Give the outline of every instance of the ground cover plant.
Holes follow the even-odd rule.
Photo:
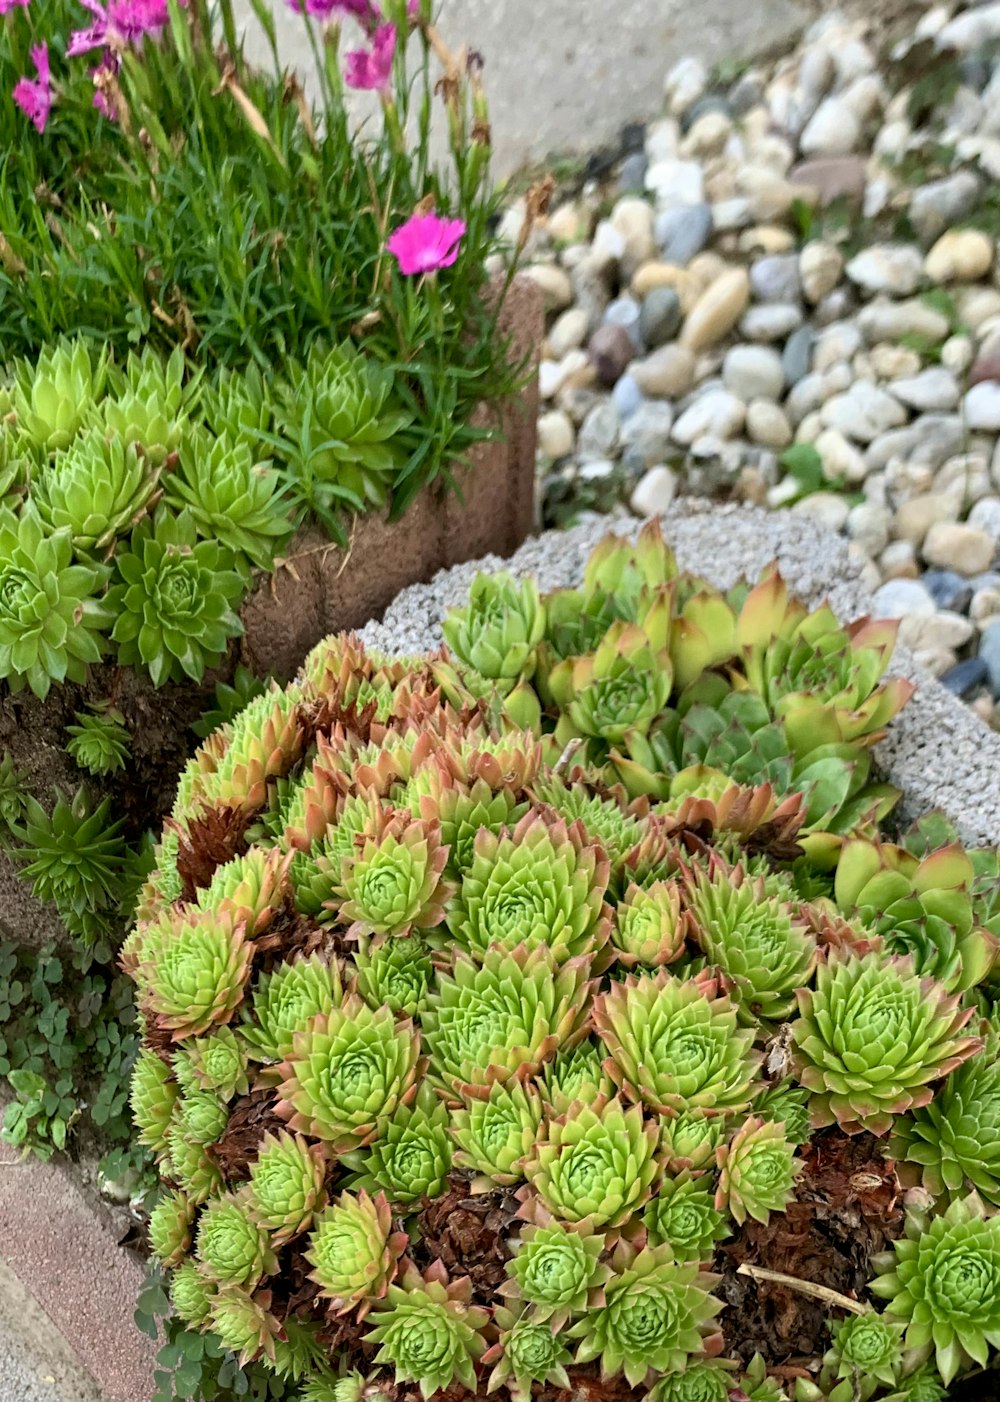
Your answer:
[[[143,1312],[173,1304],[166,1363],[201,1377],[205,1352],[243,1370],[241,1386],[312,1402],[367,1398],[710,1399],[932,1399],[992,1363],[999,1342],[1000,1132],[995,966],[999,912],[997,854],[964,851],[947,824],[932,815],[902,833],[890,825],[898,794],[872,772],[870,748],[909,697],[910,684],[885,675],[897,625],[806,611],[773,572],[726,595],[681,573],[653,524],[634,546],[611,537],[592,554],[582,587],[541,598],[532,581],[482,577],[443,626],[447,646],[433,658],[387,659],[342,635],[318,645],[291,687],[267,691],[210,737],[185,770],[120,961],[135,984],[142,1042],[130,1093],[136,1127],[163,1179],[147,1234],[160,1270]]]

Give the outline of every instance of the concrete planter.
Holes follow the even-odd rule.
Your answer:
[[[137,1261],[118,1247],[109,1216],[94,1205],[72,1181],[51,1165],[28,1164],[0,1172],[0,1229],[4,1233],[6,1257],[104,1389],[107,1399],[142,1402],[149,1397],[153,1348],[132,1326],[133,1299],[142,1273]],[[892,668],[915,679],[918,690],[876,753],[887,777],[905,790],[908,817],[939,807],[958,823],[969,842],[1000,843],[1000,738],[899,649]],[[681,502],[663,526],[682,563],[724,588],[777,559],[793,593],[814,606],[826,597],[845,622],[871,607],[857,581],[857,568],[840,540],[804,517],[778,516],[735,507],[713,508],[703,502]],[[438,645],[440,619],[452,604],[462,602],[477,568],[497,569],[501,562],[493,556],[442,572],[429,583],[406,589],[387,610],[382,621],[365,627],[363,637],[372,646],[407,654]],[[517,574],[535,573],[543,590],[578,582],[589,551],[611,523],[597,522],[567,533],[549,533],[524,544],[507,564]],[[59,1203],[58,1238],[64,1245],[55,1261],[51,1203]],[[631,522],[617,528],[635,534],[640,523]],[[71,1243],[77,1238],[86,1245],[78,1251]]]

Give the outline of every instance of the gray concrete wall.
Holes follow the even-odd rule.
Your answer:
[[[815,11],[810,0],[767,0],[761,5],[739,0],[439,0],[440,24],[445,39],[453,49],[466,44],[483,54],[493,124],[496,174],[502,177],[526,163],[554,153],[589,150],[616,137],[624,123],[653,116],[661,107],[664,74],[676,59],[693,53],[709,64],[725,57],[754,55],[801,29]],[[306,73],[312,64],[301,22],[281,0],[274,0],[284,58]],[[249,14],[248,0],[237,0],[237,9]]]

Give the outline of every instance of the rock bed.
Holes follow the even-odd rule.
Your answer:
[[[847,536],[881,612],[903,617],[902,635],[921,662],[989,722],[1000,724],[1000,295],[1000,195],[1000,3],[960,11],[953,5],[924,10],[905,38],[886,48],[864,22],[829,14],[810,29],[794,53],[722,80],[689,57],[666,75],[664,116],[623,133],[623,149],[602,175],[556,201],[528,238],[529,271],[547,301],[547,334],[540,371],[539,476],[545,524],[567,524],[590,512],[648,514],[666,509],[679,491],[782,507],[819,520]],[[516,239],[525,213],[519,203],[506,212],[502,232]]]

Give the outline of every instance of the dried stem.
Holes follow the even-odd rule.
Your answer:
[[[821,1300],[826,1303],[859,1315],[870,1313],[872,1308],[864,1303],[850,1298],[825,1286],[804,1280],[779,1272],[747,1263],[742,1263],[737,1270],[737,1274],[748,1276],[757,1281],[779,1284],[798,1292]]]

